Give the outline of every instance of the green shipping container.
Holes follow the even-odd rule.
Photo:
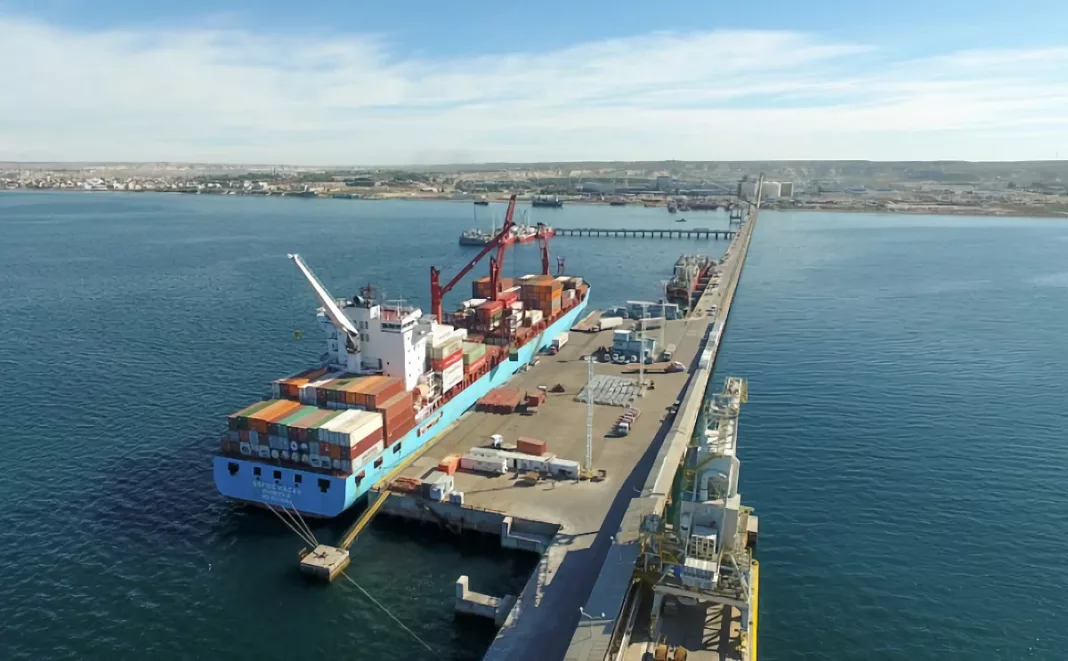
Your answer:
[[[321,410],[314,406],[303,406],[282,420],[278,421],[279,429],[279,436],[287,436],[289,425],[314,412],[319,410]]]

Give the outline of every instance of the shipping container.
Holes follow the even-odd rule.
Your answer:
[[[414,412],[413,406],[412,393],[409,391],[403,391],[381,403],[377,409],[383,413],[383,417],[386,421],[396,418],[406,412]]]
[[[260,433],[268,433],[271,424],[278,420],[286,417],[295,411],[301,408],[301,403],[288,400],[281,400],[273,405],[262,409],[248,418],[248,427]]]
[[[453,475],[459,466],[460,456],[458,455],[448,455],[438,462],[437,470],[448,475]]]
[[[519,437],[517,440],[517,448],[519,452],[536,456],[543,456],[546,452],[546,442],[528,437]]]
[[[382,417],[380,413],[353,409],[345,412],[319,429],[320,440],[343,448],[350,448],[374,432],[380,432],[382,425]]]
[[[443,372],[456,365],[460,365],[462,370],[462,361],[464,354],[460,349],[455,352],[440,359],[431,359],[431,369],[438,372]]]

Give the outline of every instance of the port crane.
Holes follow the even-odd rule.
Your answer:
[[[489,253],[495,249],[495,255],[490,257],[490,276],[491,290],[495,296],[500,290],[500,275],[506,250],[516,240],[513,233],[515,208],[517,199],[515,193],[510,197],[502,229],[452,278],[444,285],[440,284],[441,271],[432,265],[430,271],[431,313],[440,324],[443,319],[443,297]],[[541,250],[542,273],[550,274],[548,242],[551,235],[544,224],[539,223],[537,234]]]

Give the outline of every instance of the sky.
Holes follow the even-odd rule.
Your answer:
[[[1068,155],[1068,2],[963,0],[872,2],[785,0],[727,4],[714,0],[443,2],[227,0],[151,3],[111,0],[0,0],[0,161],[163,161],[325,165],[373,165],[600,160],[1049,160]]]

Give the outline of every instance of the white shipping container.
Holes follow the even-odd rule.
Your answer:
[[[321,460],[319,455],[310,455],[310,462],[311,466],[317,468],[321,468]]]
[[[256,445],[260,443],[259,437],[259,433],[254,430],[249,430],[249,442]]]
[[[580,466],[577,461],[555,458],[548,462],[548,466],[549,472],[555,476],[563,476],[571,478],[578,479],[580,470]]]
[[[327,430],[328,442],[343,447],[348,448],[366,437],[382,426],[382,417],[380,413],[354,409],[349,409],[320,428],[320,436],[323,429]]]
[[[228,430],[226,436],[227,439],[234,442],[240,442],[240,437],[238,430]]]
[[[277,382],[272,382],[272,399],[282,399],[281,384]]]
[[[351,471],[351,462],[348,460],[341,460],[341,469],[343,472],[350,473]]]
[[[460,464],[462,469],[473,471],[500,474],[507,472],[507,466],[506,461],[502,458],[495,459],[487,457],[470,456],[466,455],[461,458]]]
[[[464,503],[464,496],[463,492],[453,491],[449,494],[449,501],[451,504],[460,505],[462,506]]]
[[[463,381],[463,373],[462,370],[459,374],[449,377],[443,377],[442,384],[442,391],[447,392]]]
[[[454,374],[463,372],[463,364],[462,359],[444,369],[441,373],[444,376],[454,375]]]
[[[354,460],[351,463],[359,468],[370,462],[376,457],[384,451],[384,441],[379,441]]]
[[[257,453],[260,458],[270,458],[272,451],[270,447],[262,445],[257,447]]]
[[[244,455],[252,455],[251,445],[247,442],[240,442],[240,453]]]

